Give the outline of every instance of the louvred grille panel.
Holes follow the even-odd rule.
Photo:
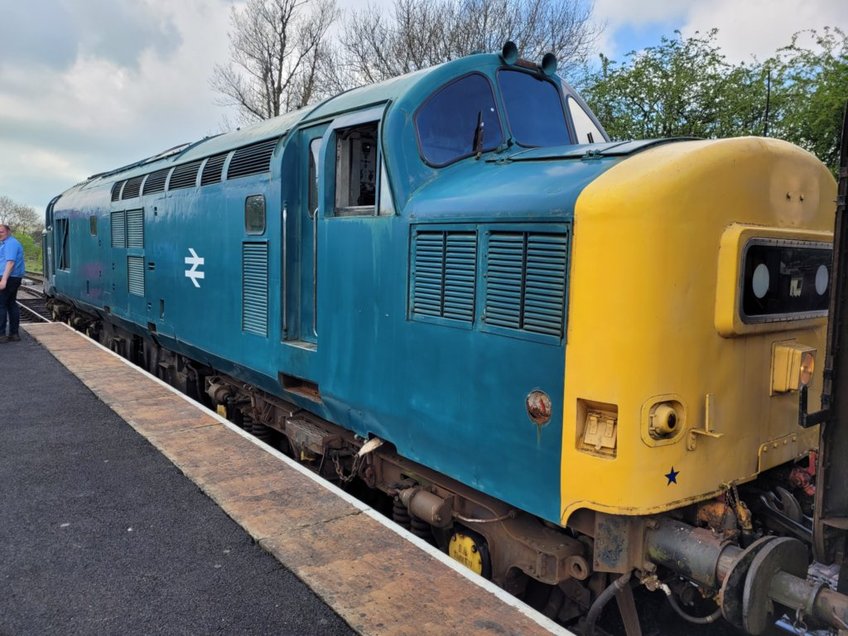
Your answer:
[[[127,180],[120,197],[122,200],[134,198],[139,196],[141,186],[145,176],[139,176]]]
[[[268,243],[246,242],[243,245],[243,294],[242,317],[243,331],[262,336],[268,336]]]
[[[484,321],[490,325],[562,338],[564,330],[565,284],[567,256],[567,235],[550,233],[519,233],[491,232],[489,239],[486,269],[486,284]]]
[[[180,189],[193,187],[196,185],[197,175],[201,161],[196,161],[180,165],[175,167],[168,185],[168,190]]]
[[[145,195],[164,192],[165,185],[170,168],[166,168],[152,173],[148,176],[143,188],[143,194]]]
[[[223,166],[227,157],[228,153],[224,153],[209,158],[204,167],[201,177],[201,186],[205,186],[222,181],[222,172]]]
[[[228,167],[227,178],[229,179],[264,173],[270,171],[270,160],[279,139],[276,138],[241,148],[235,151]]]
[[[420,231],[415,234],[413,277],[411,306],[413,315],[440,317],[470,323],[474,320],[476,280],[477,237],[475,232],[457,231]]]

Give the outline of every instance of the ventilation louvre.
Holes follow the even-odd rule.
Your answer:
[[[561,338],[563,334],[563,321],[565,302],[565,289],[567,250],[567,239],[565,235],[538,234],[528,234],[527,242],[526,274],[524,296],[524,320],[523,329],[529,332],[547,334]]]
[[[127,248],[144,248],[144,213],[142,209],[135,210],[129,210],[126,212]]]
[[[490,325],[562,338],[564,325],[565,285],[567,250],[567,238],[566,234],[492,232],[489,238],[486,271],[486,285],[484,321]]]
[[[126,248],[126,230],[125,211],[111,212],[111,246],[114,248]]]
[[[168,186],[169,191],[173,190],[193,187],[196,185],[197,175],[201,162],[200,160],[176,166],[173,171]]]
[[[242,177],[267,172],[270,170],[270,160],[279,139],[278,137],[237,149],[234,153],[229,165],[227,173],[227,179]]]
[[[114,202],[120,200],[121,192],[123,186],[125,182],[124,181],[120,181],[114,183],[111,189],[111,201]]]
[[[149,174],[143,189],[143,194],[145,195],[164,192],[168,174],[171,168],[166,168]]]
[[[201,186],[204,186],[216,183],[221,182],[222,178],[222,169],[228,155],[228,153],[224,153],[210,157],[204,167],[201,177]]]
[[[422,231],[415,234],[412,294],[412,315],[440,317],[472,324],[474,319],[476,282],[477,237],[475,232],[455,231]]]
[[[128,290],[130,294],[143,297],[145,293],[144,264],[144,259],[140,256],[127,256],[127,274]]]
[[[243,331],[262,336],[268,336],[268,245],[264,242],[244,242],[243,247],[243,290],[242,321]]]
[[[130,199],[138,197],[140,192],[141,186],[144,179],[144,175],[132,178],[126,181],[121,196],[122,200]]]

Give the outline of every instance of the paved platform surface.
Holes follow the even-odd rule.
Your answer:
[[[343,634],[353,630],[366,634],[525,634],[567,633],[540,615],[480,586],[438,557],[424,551],[383,524],[378,514],[314,481],[304,470],[257,443],[211,412],[196,405],[64,325],[27,325],[24,341],[0,346],[0,510],[0,633],[113,633],[118,632]],[[69,374],[50,354],[76,375]]]
[[[139,433],[129,426],[24,331],[20,343],[0,344],[0,634],[354,634],[354,630],[292,573],[261,547]]]

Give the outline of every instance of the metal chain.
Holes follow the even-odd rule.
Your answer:
[[[725,493],[725,501],[729,508],[735,512],[737,508],[738,497],[738,493],[735,484],[729,484],[729,486]]]
[[[332,453],[331,457],[338,477],[342,483],[347,483],[353,480],[357,476],[362,456],[358,454],[354,457],[353,465],[350,474],[345,476],[337,453]]]

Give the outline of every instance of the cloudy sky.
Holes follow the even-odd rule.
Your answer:
[[[227,62],[229,13],[233,0],[0,0],[0,194],[42,211],[53,196],[90,175],[220,131],[224,118],[234,115],[219,104],[208,83],[213,64]],[[788,41],[794,31],[828,25],[848,28],[848,1],[840,0],[595,0],[594,18],[606,27],[597,47],[614,59],[621,59],[626,52],[655,44],[678,28],[685,35],[718,27],[720,45],[730,59],[765,58]],[[364,7],[368,0],[338,0],[343,9]],[[377,0],[388,8],[392,0]]]

